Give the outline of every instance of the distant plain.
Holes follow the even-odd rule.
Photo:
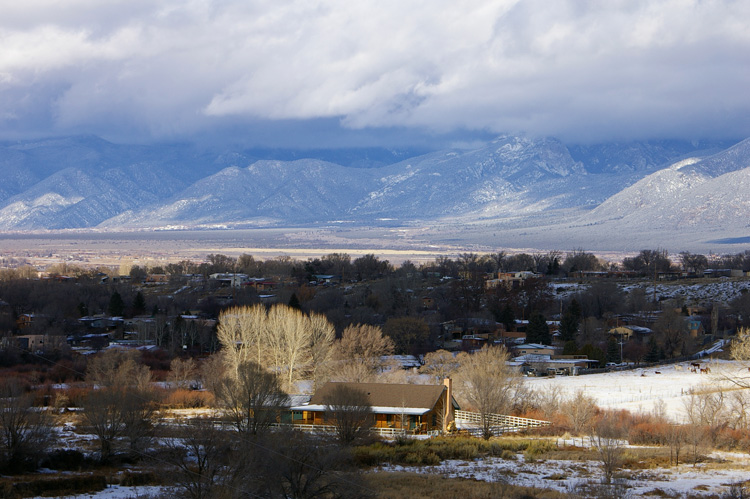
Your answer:
[[[564,252],[580,249],[592,252],[607,260],[618,261],[643,249],[666,248],[672,255],[684,251],[724,254],[740,252],[748,249],[748,239],[739,227],[736,232],[721,230],[713,232],[709,226],[687,230],[678,237],[655,230],[644,229],[628,233],[611,232],[595,226],[576,225],[575,218],[561,214],[556,218],[542,218],[536,226],[515,227],[512,220],[477,219],[473,224],[464,221],[414,222],[406,224],[386,220],[370,227],[360,227],[343,221],[315,227],[293,227],[115,232],[92,230],[77,230],[41,232],[0,233],[0,258],[17,258],[36,265],[64,262],[88,265],[117,265],[122,263],[157,264],[187,260],[204,260],[208,254],[219,253],[234,256],[247,253],[261,259],[287,256],[298,259],[312,258],[335,252],[344,252],[354,256],[370,253],[397,265],[406,260],[417,262],[432,261],[439,256],[453,256],[463,252],[531,252],[557,250]]]

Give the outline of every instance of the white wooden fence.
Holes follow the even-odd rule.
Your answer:
[[[485,417],[489,424],[493,434],[522,430],[523,429],[546,427],[552,424],[548,421],[496,414],[487,414]],[[482,415],[479,413],[459,410],[455,410],[455,423],[471,433],[474,430],[481,430],[482,420]]]

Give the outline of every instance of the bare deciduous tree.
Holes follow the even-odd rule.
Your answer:
[[[100,447],[100,460],[104,462],[108,461],[114,453],[116,440],[122,436],[125,428],[125,417],[122,408],[122,394],[120,390],[109,388],[93,389],[83,401],[83,416],[88,423],[93,434],[98,438]]]
[[[585,432],[589,428],[596,413],[596,405],[594,399],[586,395],[582,390],[578,390],[571,399],[562,404],[562,411],[569,419],[573,433],[579,435]]]
[[[215,497],[215,490],[221,486],[221,478],[226,476],[231,450],[231,442],[225,431],[216,427],[212,421],[200,419],[192,419],[179,429],[176,439],[164,439],[168,451],[165,460],[177,468],[177,483],[191,499],[204,499]]]
[[[128,440],[131,452],[137,454],[154,434],[154,416],[156,408],[151,383],[151,374],[148,367],[138,364],[136,360],[137,353],[129,351],[112,350],[96,355],[88,365],[86,379],[95,386],[83,401],[83,416],[100,442],[100,459],[107,462],[115,452],[118,441],[123,438]]]
[[[457,373],[456,394],[465,400],[475,410],[480,414],[483,437],[488,440],[493,434],[491,414],[505,414],[513,404],[514,397],[522,381],[519,372],[506,364],[510,357],[508,352],[504,347],[486,346],[479,351],[472,354],[462,354],[459,359],[461,365]]]
[[[86,381],[96,386],[103,387],[136,387],[140,389],[148,389],[151,379],[151,374],[149,368],[138,363],[140,352],[129,350],[112,349],[95,355],[89,360],[86,372]]]
[[[177,388],[186,389],[190,387],[192,382],[194,383],[197,373],[197,365],[194,359],[190,358],[183,360],[175,357],[170,364],[170,372],[167,379]]]
[[[750,328],[739,328],[731,345],[731,357],[740,364],[740,368],[730,374],[723,376],[733,383],[744,388],[750,388]]]
[[[325,399],[326,409],[326,418],[335,428],[339,441],[344,444],[350,444],[367,433],[373,425],[372,409],[366,392],[344,384],[338,384]]]
[[[670,449],[670,464],[679,465],[680,453],[686,439],[685,430],[685,426],[678,424],[671,424],[667,432],[666,437],[667,443]]]
[[[278,411],[287,399],[286,394],[282,391],[278,377],[275,373],[270,372],[255,362],[249,361],[241,363],[236,377],[226,377],[218,384],[216,396],[228,412],[230,418],[238,432],[242,433],[246,432],[255,435],[261,430],[276,422]]]
[[[347,449],[329,445],[301,432],[289,431],[266,435],[260,445],[241,445],[247,442],[240,442],[235,451],[234,462],[240,464],[234,467],[233,479],[227,483],[226,489],[243,492],[242,497],[255,497],[309,499],[331,498],[335,499],[371,497],[371,492],[358,479],[356,473],[345,473],[351,461],[351,456]],[[230,496],[236,498],[236,492]]]
[[[314,313],[309,313],[309,323],[311,331],[310,338],[310,375],[316,388],[326,381],[326,374],[329,370],[334,353],[335,328],[323,315]]]
[[[32,396],[24,392],[18,380],[14,378],[7,378],[0,381],[0,468],[12,472],[16,472],[36,469],[40,458],[45,452],[51,440],[51,425],[46,412],[37,411],[32,405]]]
[[[424,357],[424,363],[420,369],[420,373],[430,375],[438,383],[442,383],[444,379],[453,375],[460,366],[459,361],[453,353],[442,349],[436,351],[427,353]]]
[[[295,382],[303,377],[311,368],[311,363],[315,354],[322,362],[327,356],[326,352],[333,340],[333,329],[321,315],[306,315],[299,310],[285,305],[276,305],[267,310],[262,304],[249,307],[236,307],[223,312],[219,318],[218,338],[224,349],[228,368],[237,375],[241,364],[249,360],[283,374],[284,384],[287,389],[293,389]],[[315,369],[324,367],[318,364]]]
[[[199,369],[199,376],[202,387],[213,393],[217,393],[218,385],[222,379],[227,376],[227,366],[228,362],[225,359],[226,352],[222,351],[212,355],[203,361]]]
[[[364,325],[348,326],[343,332],[340,340],[336,342],[334,354],[336,373],[330,377],[338,381],[363,382],[371,382],[382,371],[383,363],[382,357],[393,353],[393,341],[384,335],[379,327]]]
[[[605,479],[607,484],[611,483],[615,471],[621,466],[623,449],[622,433],[614,415],[612,414],[606,414],[594,425],[590,439],[599,456],[601,461]]]
[[[242,362],[251,361],[263,365],[266,357],[266,338],[268,334],[266,330],[266,308],[262,305],[257,305],[250,307],[233,307],[221,313],[218,324],[217,337],[222,346],[227,365],[236,375]]]

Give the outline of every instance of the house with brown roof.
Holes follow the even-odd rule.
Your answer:
[[[391,384],[385,383],[350,383],[328,382],[315,392],[307,404],[292,407],[293,424],[330,425],[327,413],[331,395],[336,387],[343,385],[360,390],[366,394],[375,420],[373,427],[399,429],[421,433],[429,431],[447,431],[448,426],[454,419],[454,410],[461,410],[452,395],[452,381],[447,377],[442,385]]]

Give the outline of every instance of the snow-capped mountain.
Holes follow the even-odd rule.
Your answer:
[[[282,224],[325,221],[339,217],[364,196],[371,181],[370,170],[357,170],[317,160],[300,160],[291,162],[271,161],[259,161],[245,168],[230,167],[197,182],[159,206],[138,212],[127,212],[108,221],[103,225],[111,227],[123,226],[186,225],[220,224],[253,221]]]
[[[610,197],[584,218],[587,224],[615,224],[620,227],[632,227],[645,226],[670,230],[679,230],[693,226],[716,227],[723,226],[741,228],[750,225],[750,138],[724,151],[701,160],[694,158],[683,160],[647,176],[633,185]]]
[[[113,144],[93,136],[0,144],[0,230],[25,230],[99,227],[105,229],[208,226],[301,225],[343,221],[362,226],[378,219],[395,219],[401,222],[439,220],[465,221],[513,219],[518,227],[553,219],[560,210],[578,215],[578,226],[659,224],[676,229],[694,224],[711,223],[739,223],[748,212],[747,190],[750,140],[710,156],[705,153],[716,145],[679,142],[569,147],[554,139],[507,135],[472,149],[445,149],[379,167],[388,158],[401,159],[403,152],[369,149],[360,162],[351,149],[343,155],[319,150],[319,157],[346,157],[348,167],[319,159],[261,160],[252,151],[199,149],[188,146],[133,146]],[[304,153],[297,151],[284,156],[296,157]]]

